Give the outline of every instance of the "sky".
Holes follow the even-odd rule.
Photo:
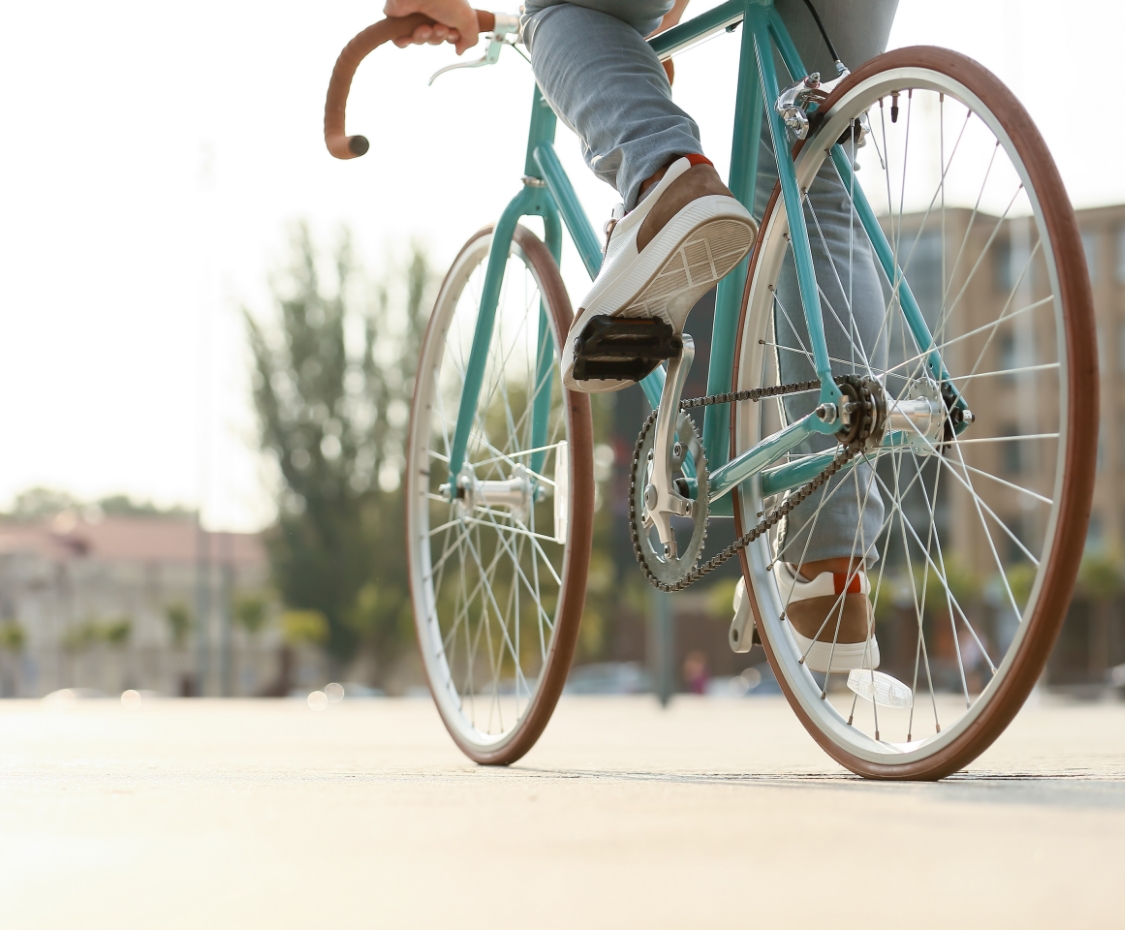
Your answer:
[[[429,74],[456,59],[451,48],[381,49],[363,64],[352,88],[347,127],[370,137],[372,149],[364,158],[342,163],[328,156],[322,141],[323,97],[335,58],[350,36],[382,16],[378,2],[310,3],[202,0],[188,6],[113,0],[7,4],[0,10],[0,413],[4,438],[0,462],[0,509],[28,486],[50,486],[90,499],[114,493],[200,508],[211,529],[255,530],[271,522],[276,475],[256,450],[243,307],[265,322],[271,319],[270,277],[284,265],[291,226],[303,219],[326,248],[344,225],[353,231],[357,256],[376,275],[415,238],[425,243],[441,269],[471,233],[494,219],[519,186],[532,82],[528,64],[508,49],[495,67],[453,72],[427,88]],[[1125,202],[1125,172],[1114,166],[1125,145],[1125,124],[1113,117],[1125,10],[1116,2],[1077,0],[1065,5],[1033,0],[901,0],[890,46],[935,43],[981,60],[1016,91],[1045,135],[1076,207]],[[726,170],[738,42],[722,37],[677,59],[676,99],[700,122],[705,150]],[[584,169],[575,138],[560,128],[557,148],[597,229],[617,198]],[[575,301],[589,284],[573,250],[563,254],[563,276]],[[695,0],[693,12],[715,1]]]

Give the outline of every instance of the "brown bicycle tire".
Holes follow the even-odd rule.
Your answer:
[[[444,725],[459,748],[474,762],[489,765],[507,765],[516,761],[533,747],[546,728],[565,685],[578,639],[592,545],[594,502],[592,418],[589,395],[564,390],[570,449],[570,489],[571,511],[555,627],[534,697],[514,730],[498,747],[482,748],[467,740],[436,693],[436,683],[426,676]],[[561,345],[573,320],[572,308],[555,260],[543,242],[527,228],[517,225],[513,239],[536,275],[543,299],[554,324],[556,345]],[[490,226],[477,231],[461,249],[439,291],[439,303],[462,256],[481,245],[482,238],[491,238],[494,229]],[[411,412],[411,442],[413,446],[421,379],[420,371]],[[426,648],[417,611],[419,600],[412,591],[415,613],[415,627],[420,651]],[[440,322],[435,314],[430,320],[423,345],[436,336],[435,328]],[[406,486],[408,503],[416,491],[413,471],[408,471]],[[415,558],[409,515],[406,542],[411,562]],[[412,586],[416,576],[411,565]]]
[[[781,670],[751,590],[754,583],[746,551],[741,552],[742,569],[765,653],[790,704],[809,733],[833,759],[859,776],[888,780],[937,780],[962,769],[993,744],[1015,717],[1041,675],[1064,620],[1083,553],[1094,487],[1099,410],[1096,337],[1092,293],[1076,218],[1055,163],[1029,114],[999,79],[976,61],[947,49],[923,46],[899,49],[876,57],[842,80],[821,108],[826,114],[856,86],[880,72],[909,67],[923,68],[952,78],[974,92],[1008,134],[1032,182],[1052,245],[1065,324],[1069,404],[1060,414],[1069,420],[1068,439],[1063,460],[1065,476],[1055,538],[1044,571],[1043,591],[1035,605],[1011,667],[988,702],[959,737],[929,757],[902,765],[875,763],[851,753],[832,740],[803,709]],[[737,333],[744,332],[759,253],[756,249],[749,268]],[[760,224],[764,233],[777,208],[780,190],[776,186]],[[736,489],[734,504],[736,534],[745,533],[740,494]],[[739,387],[742,339],[737,340],[734,365],[734,390]],[[732,450],[737,442],[736,412],[731,409]],[[819,144],[815,128],[804,145]]]

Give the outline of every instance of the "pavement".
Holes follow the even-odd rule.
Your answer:
[[[460,756],[427,699],[346,700],[317,713],[301,701],[144,700],[134,709],[113,701],[0,701],[0,928],[19,928],[628,928],[1125,927],[1125,704],[1034,699],[999,742],[966,772],[936,784],[870,784],[843,771],[815,746],[780,698],[726,699],[678,698],[664,711],[650,698],[566,697],[536,749],[511,769],[481,769]]]

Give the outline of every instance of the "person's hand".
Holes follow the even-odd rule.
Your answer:
[[[434,25],[421,25],[409,36],[394,40],[394,44],[401,48],[411,44],[428,44],[437,45],[447,42],[455,46],[458,56],[477,43],[479,29],[475,12],[466,0],[387,0],[383,11],[387,17],[403,17],[415,13],[421,13],[436,21]]]

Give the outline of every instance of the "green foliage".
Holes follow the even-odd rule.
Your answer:
[[[26,643],[26,631],[18,621],[10,619],[0,623],[0,651],[6,651],[13,654],[18,654],[22,651]]]
[[[178,505],[166,508],[160,507],[150,501],[136,500],[122,493],[100,498],[95,504],[104,514],[119,516],[187,516],[192,512],[187,509]]]
[[[268,326],[245,314],[255,369],[253,392],[262,451],[277,462],[282,477],[278,522],[266,540],[275,585],[287,609],[320,611],[327,625],[326,649],[339,660],[349,659],[362,644],[378,642],[383,650],[404,638],[380,607],[372,608],[370,603],[396,604],[407,596],[407,565],[402,533],[404,518],[400,479],[413,374],[435,280],[423,250],[415,244],[405,265],[373,289],[364,309],[363,278],[356,265],[347,233],[341,235],[327,281],[322,281],[317,252],[305,225],[295,231],[289,268],[274,284],[278,316]],[[361,606],[359,593],[369,584],[378,588],[378,599]]]
[[[738,578],[725,578],[714,582],[706,591],[706,609],[708,614],[713,617],[722,620],[730,621],[733,616],[733,607],[734,593],[738,582]]]
[[[928,615],[946,615],[951,609],[946,590],[964,611],[983,597],[984,584],[980,576],[954,554],[947,554],[944,559],[944,578],[931,566],[913,565],[913,573],[872,570],[868,574],[877,623],[895,622],[902,610],[913,616],[917,605]]]
[[[122,647],[128,642],[132,631],[132,618],[125,616],[103,620],[95,618],[91,618],[67,630],[62,639],[63,649],[72,654],[82,654],[97,645],[102,644],[112,647]]]
[[[62,512],[80,507],[82,503],[67,492],[41,487],[34,487],[20,493],[15,499],[9,516],[20,521],[29,521],[52,517]]]
[[[42,487],[33,487],[22,492],[17,496],[8,517],[20,522],[26,522],[47,519],[67,511],[80,511],[90,516],[103,515],[126,516],[187,516],[191,511],[179,506],[163,508],[149,501],[135,500],[124,494],[109,495],[92,502],[79,500],[68,492]]]
[[[236,601],[234,607],[234,617],[236,624],[240,627],[251,637],[256,637],[265,627],[269,621],[268,604],[264,597],[253,595],[239,597]]]
[[[101,624],[100,633],[102,641],[111,646],[124,646],[131,636],[132,628],[132,619],[127,617],[121,617],[105,621]]]
[[[306,643],[316,645],[321,645],[325,643],[329,635],[328,621],[323,613],[318,610],[289,610],[282,613],[281,622],[284,641],[291,645]]]
[[[370,582],[360,590],[353,608],[348,615],[347,621],[359,639],[378,661],[386,664],[392,661],[411,640],[413,633],[412,609],[408,592],[404,587]]]
[[[165,618],[168,623],[174,646],[178,649],[182,649],[186,644],[189,633],[193,625],[191,615],[187,606],[181,602],[165,606]]]
[[[980,577],[959,559],[951,556],[944,560],[944,580],[932,566],[914,567],[914,590],[919,597],[924,596],[924,609],[927,614],[944,613],[950,609],[946,590],[962,607],[976,600],[981,595],[982,585]],[[912,608],[914,593],[909,593],[909,602]]]
[[[1100,551],[1090,551],[1084,554],[1079,568],[1078,583],[1080,592],[1090,599],[1097,601],[1110,600],[1121,592],[1122,582],[1121,560],[1116,554]]]
[[[616,569],[608,546],[596,545],[592,551],[587,580],[586,598],[579,635],[578,652],[579,658],[585,661],[602,657],[608,647],[611,622],[615,612],[616,590]],[[595,536],[600,537],[597,524],[595,522]],[[606,506],[601,511],[609,511]]]
[[[1008,585],[1017,604],[1021,611],[1027,604],[1037,573],[1035,567],[1027,562],[1015,564],[1008,568],[1006,575]]]

